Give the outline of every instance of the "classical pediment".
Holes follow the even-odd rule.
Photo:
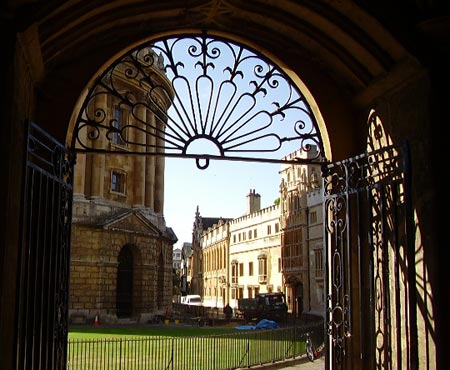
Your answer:
[[[161,231],[149,220],[139,211],[135,210],[129,210],[131,211],[114,216],[110,218],[102,225],[104,229],[111,230],[116,230],[124,232],[137,233],[157,236],[161,236]]]

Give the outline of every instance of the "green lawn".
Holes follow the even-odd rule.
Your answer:
[[[71,327],[69,331],[68,370],[94,370],[99,369],[143,370],[156,369],[190,370],[194,369],[203,370],[243,367],[251,365],[279,360],[304,353],[304,342],[291,329],[275,330],[258,330],[242,331],[225,327],[194,327],[169,325],[171,326],[145,327]]]
[[[238,331],[236,329],[224,327],[190,327],[181,325],[174,327],[176,326],[134,327],[92,327],[94,326],[73,327],[69,328],[69,339],[97,339],[127,337],[157,336],[168,337],[186,337],[195,336],[216,335],[234,333]]]

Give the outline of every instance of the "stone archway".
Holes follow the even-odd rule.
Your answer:
[[[153,178],[149,175],[155,162],[159,169],[164,168],[164,157],[187,157],[195,160],[199,169],[207,168],[210,160],[236,160],[276,163],[323,163],[331,156],[327,132],[318,107],[312,95],[297,75],[255,48],[227,37],[200,30],[180,35],[167,35],[134,45],[104,67],[93,79],[77,104],[78,109],[74,112],[68,136],[71,148],[78,153],[78,166],[105,169],[104,155],[124,156],[135,155],[135,167],[146,174],[139,185],[133,188],[134,205],[143,205],[162,213],[162,203],[158,203],[157,191],[149,197],[149,184],[157,178],[162,179],[163,173],[155,171]],[[206,141],[216,149],[216,153],[191,151],[191,145],[199,141]],[[90,187],[93,196],[98,197],[106,186],[98,177],[92,176]],[[162,306],[162,284],[158,283],[156,298],[158,309]],[[300,148],[305,156],[290,157],[291,152]],[[162,280],[163,270],[159,260],[157,281]],[[122,114],[125,110],[129,118],[127,123],[122,122]],[[85,159],[88,154],[92,157],[90,165]],[[114,113],[110,112],[112,100]]]
[[[395,70],[405,70],[401,61],[405,61],[405,53],[393,44],[393,39],[381,30],[366,13],[363,18],[357,16],[362,12],[356,5],[348,3],[342,13],[335,5],[343,2],[329,2],[320,5],[304,4],[300,10],[295,2],[287,2],[260,4],[262,8],[252,9],[247,3],[227,2],[222,4],[222,11],[218,11],[219,2],[205,2],[203,6],[181,2],[165,16],[166,6],[162,3],[152,2],[147,5],[152,8],[141,13],[152,14],[139,26],[140,33],[147,24],[151,24],[151,29],[146,28],[144,32],[156,32],[167,29],[175,24],[179,27],[190,27],[206,22],[214,24],[216,28],[232,30],[234,25],[235,32],[243,35],[248,34],[253,40],[266,39],[267,43],[260,42],[274,51],[283,49],[285,61],[292,61],[295,70],[300,70],[299,65],[294,61],[303,59],[299,55],[311,54],[311,58],[325,71],[331,71],[341,83],[345,80],[351,81],[346,86],[350,86],[350,96],[338,101],[351,100],[362,107],[378,95],[384,95],[378,89],[383,90],[398,86],[402,81],[389,72]],[[73,105],[71,98],[80,91],[77,86],[69,85],[64,86],[66,94],[55,99],[55,91],[61,90],[61,76],[78,76],[83,67],[73,67],[74,63],[82,66],[83,58],[107,40],[111,43],[101,50],[96,56],[110,54],[112,50],[117,50],[117,43],[128,43],[127,37],[136,32],[136,19],[130,15],[125,27],[114,27],[119,23],[108,23],[112,18],[114,22],[122,21],[119,15],[113,18],[108,15],[114,15],[114,6],[103,9],[88,4],[68,3],[59,10],[55,7],[47,8],[46,16],[41,18],[37,15],[29,18],[31,24],[35,19],[39,19],[32,27],[44,46],[40,48],[31,43],[30,55],[44,55],[41,62],[40,57],[32,58],[37,66],[45,70],[48,79],[56,82],[56,86],[40,85],[41,98],[32,97],[31,89],[22,89],[22,100],[30,103],[14,105],[20,112],[31,112],[35,106],[39,106],[39,112],[36,116],[38,122],[44,125],[61,140],[65,134],[64,122],[69,113],[63,109],[71,109]],[[421,225],[426,224],[425,233],[430,236],[429,240],[424,238],[423,242],[431,254],[431,258],[436,257],[436,240],[432,236],[429,225],[433,223],[433,207],[429,207],[430,186],[421,184],[418,188],[419,198],[424,197],[420,211]],[[17,147],[23,131],[17,130],[25,113],[21,113],[12,125],[13,140],[5,134],[5,140],[8,144],[6,152],[11,153],[12,162],[16,160]],[[418,179],[427,177],[433,170],[426,170],[429,163],[424,157],[419,159]],[[33,86],[39,77],[31,75],[27,69],[19,80],[22,85]],[[422,130],[428,123],[417,120],[416,124],[408,125],[407,131],[418,131],[417,137],[423,134]],[[10,320],[6,320],[9,337],[13,337],[15,327],[13,311],[8,308]],[[339,145],[347,149],[338,152],[337,158],[345,158],[353,148],[338,137]],[[8,233],[9,254],[16,255],[15,233]],[[336,39],[330,40],[331,33],[322,24],[336,27],[337,32],[333,33]],[[423,313],[425,317],[434,323],[434,315],[431,311]],[[19,197],[14,189],[12,204],[20,204]],[[20,175],[11,185],[16,189],[20,189]],[[437,275],[433,273],[431,283],[436,289]],[[9,221],[16,230],[21,221]],[[312,75],[311,79],[322,78],[325,74],[317,76],[317,70]],[[356,50],[364,43],[367,47],[361,51]],[[340,124],[335,124],[335,133],[341,129]],[[407,99],[409,106],[413,105],[416,100]],[[369,63],[372,58],[378,59],[379,63]],[[13,173],[13,178],[19,171],[20,163],[15,167],[18,171]],[[431,291],[428,285],[424,285],[424,291]],[[97,19],[104,19],[101,28]],[[8,219],[12,220],[11,213],[8,208]],[[356,30],[354,39],[348,37]],[[116,6],[123,7],[124,3],[118,2]],[[93,29],[99,30],[93,38]],[[75,56],[72,64],[66,63]],[[437,302],[440,297],[432,295]],[[34,11],[34,7],[30,7],[30,13]],[[297,51],[304,46],[305,51]],[[65,108],[58,105],[62,101]],[[130,11],[121,14],[134,14]],[[345,88],[343,96],[349,91]],[[389,14],[390,6],[385,9]],[[278,41],[279,47],[273,47]],[[37,49],[42,53],[33,53]],[[401,138],[405,133],[398,133]],[[330,95],[327,89],[326,95]],[[418,243],[422,243],[419,237]]]

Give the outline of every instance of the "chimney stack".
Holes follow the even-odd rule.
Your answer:
[[[250,189],[250,191],[248,195],[247,196],[248,200],[247,205],[248,205],[247,210],[247,214],[249,214],[260,211],[261,207],[261,196],[255,192],[255,189]]]

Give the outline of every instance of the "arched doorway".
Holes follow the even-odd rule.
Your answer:
[[[133,312],[133,289],[134,267],[134,262],[132,250],[127,244],[121,250],[118,256],[117,280],[116,301],[117,317],[120,318],[127,317],[131,317]]]

